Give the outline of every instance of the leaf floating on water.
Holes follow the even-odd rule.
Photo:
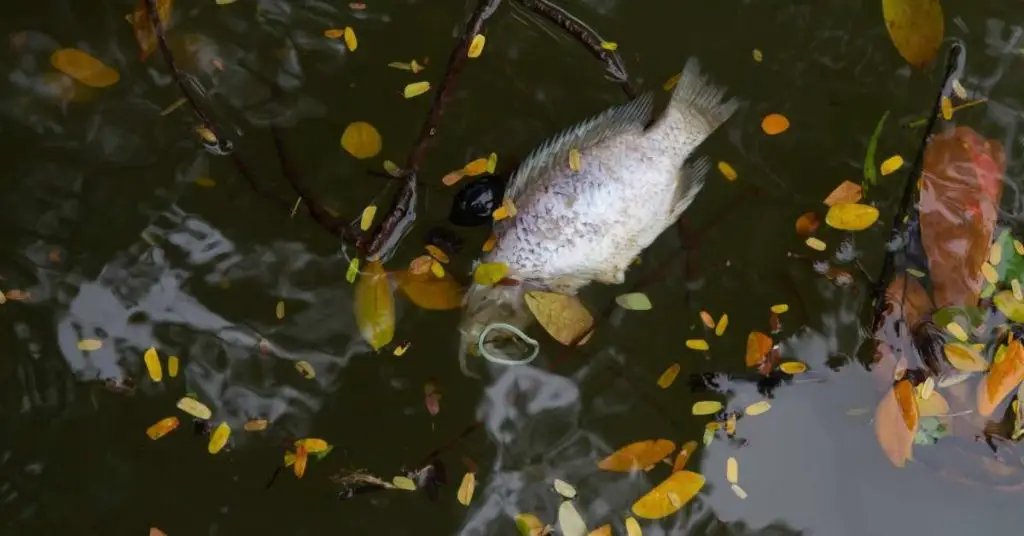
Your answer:
[[[954,321],[955,322],[950,322],[945,326],[946,330],[956,338],[961,341],[966,342],[968,339],[968,335],[962,326],[958,323]]]
[[[787,374],[794,375],[800,374],[807,371],[807,365],[801,362],[797,361],[788,361],[780,364],[779,369],[783,372]]]
[[[1024,322],[1024,300],[1018,299],[1015,295],[1015,291],[1007,291],[1003,290],[995,294],[993,298],[993,302],[998,310],[1010,320],[1014,322]]]
[[[729,322],[729,318],[727,314],[723,314],[720,318],[718,322],[715,327],[715,332],[716,336],[723,336],[727,328]]]
[[[108,87],[115,84],[119,81],[119,73],[92,56],[80,50],[72,48],[64,48],[56,51],[51,55],[50,63],[58,70],[87,86],[97,88]]]
[[[144,362],[148,373],[152,381],[157,382],[161,382],[163,377],[162,367],[156,348],[150,347],[144,354]]]
[[[789,310],[788,304],[776,304],[771,306],[770,309],[771,312],[777,314],[783,314]]]
[[[383,168],[387,174],[393,177],[400,177],[402,173],[401,168],[394,162],[390,160],[384,160],[382,164]]]
[[[157,48],[157,40],[154,28],[151,21],[147,7],[147,0],[139,0],[133,13],[127,16],[128,21],[133,24],[133,30],[136,40],[140,47],[140,61],[145,61]],[[155,4],[157,8],[157,14],[165,32],[170,28],[172,21],[171,17],[172,5],[172,0],[157,0]]]
[[[167,536],[165,532],[160,529],[155,527],[151,527],[150,529],[149,536]]]
[[[752,331],[748,336],[745,355],[745,363],[747,367],[754,367],[760,364],[771,349],[772,345],[772,338],[765,334],[757,331]]]
[[[879,120],[868,143],[863,168],[864,178],[867,183],[872,185],[877,184],[876,155],[878,142],[883,129],[884,124],[890,112],[886,111]]]
[[[761,400],[763,401],[756,402],[746,407],[744,411],[746,415],[751,416],[755,416],[760,415],[766,412],[771,408],[771,403],[765,400]]]
[[[731,457],[727,459],[726,469],[726,473],[727,481],[733,484],[738,484],[739,480],[739,471],[738,462],[735,457]]]
[[[403,94],[406,99],[410,99],[423,94],[429,91],[431,87],[429,81],[423,81],[419,82],[411,83],[405,86]]]
[[[177,417],[172,416],[162,419],[148,428],[147,427],[146,433],[149,438],[153,440],[159,439],[172,431],[178,427],[180,423]]]
[[[671,91],[678,83],[681,78],[682,72],[677,73],[668,79],[663,85],[663,89],[666,91]]]
[[[392,480],[392,484],[398,489],[409,491],[416,491],[417,487],[415,482],[411,479],[407,477],[403,476],[395,476]]]
[[[560,479],[555,478],[553,482],[553,486],[556,492],[562,496],[567,499],[574,499],[577,493],[575,488],[570,484]]]
[[[752,56],[755,62],[762,62],[763,60],[763,54],[761,50],[755,48],[752,52]]]
[[[796,231],[799,236],[810,236],[817,230],[820,225],[819,217],[814,212],[808,212],[801,215],[796,221]]]
[[[508,218],[516,216],[517,210],[512,200],[508,198],[502,200],[502,205],[493,212],[492,216],[495,222]]]
[[[718,401],[699,401],[694,403],[692,409],[692,414],[700,416],[707,415],[711,415],[717,413],[723,409],[722,403]]]
[[[943,95],[940,100],[940,111],[943,119],[948,121],[952,119],[953,113],[953,107],[952,102],[947,96]]]
[[[486,171],[489,173],[495,173],[498,160],[498,155],[492,152],[488,157]]]
[[[608,50],[611,51],[616,51],[618,48],[618,44],[614,42],[603,41],[600,45],[602,49]]]
[[[673,473],[664,481],[633,504],[632,511],[636,516],[647,519],[660,519],[673,514],[695,497],[705,483],[705,477],[700,474],[684,470]]]
[[[880,445],[887,456],[896,467],[903,467],[911,456],[914,438],[917,431],[918,421],[918,415],[915,396],[909,380],[901,380],[884,396],[876,411],[874,420],[876,435]]]
[[[880,171],[883,176],[889,175],[903,167],[904,161],[900,155],[895,155],[883,161],[880,167]]]
[[[990,416],[1001,402],[1024,381],[1024,347],[1019,340],[1014,340],[1009,346],[1003,358],[994,363],[978,387],[977,399],[978,411],[983,416]]]
[[[457,498],[458,502],[465,506],[469,505],[472,499],[475,489],[475,474],[471,472],[466,472],[463,477],[457,492]]]
[[[381,151],[382,145],[382,140],[381,136],[375,127],[369,123],[360,121],[349,124],[344,130],[340,141],[341,145],[349,154],[358,159],[365,159],[374,157]]]
[[[275,309],[275,314],[276,318],[280,320],[284,318],[285,314],[285,304],[283,300],[279,300],[276,304]]]
[[[433,259],[430,265],[430,270],[433,275],[437,278],[443,278],[446,273],[443,267],[440,263]]]
[[[686,442],[681,448],[673,464],[672,472],[677,472],[684,469],[689,459],[695,451],[697,447],[697,442],[692,440]]]
[[[545,525],[535,515],[528,513],[520,513],[515,516],[515,523],[520,536],[534,536],[542,534]]]
[[[485,35],[480,34],[476,34],[473,38],[468,48],[467,55],[470,58],[477,58],[481,55],[485,45],[486,41]]]
[[[944,416],[949,414],[951,410],[949,405],[945,398],[938,392],[933,392],[926,398],[918,396],[917,401],[920,417],[929,417]]]
[[[475,269],[473,275],[473,279],[476,284],[487,286],[492,286],[505,278],[508,274],[508,266],[503,263],[481,263]]]
[[[672,441],[665,439],[657,439],[655,440],[647,440],[631,443],[619,449],[598,463],[599,469],[617,472],[630,472],[640,470],[656,463],[669,455],[675,449],[675,445]]]
[[[102,346],[102,341],[95,339],[82,339],[77,344],[77,348],[81,351],[94,351],[99,350]]]
[[[173,378],[177,377],[179,370],[179,358],[173,355],[168,357],[168,373],[169,377]]]
[[[314,454],[327,451],[331,446],[324,440],[319,438],[305,438],[297,440],[294,444],[297,447],[304,447],[308,453]]]
[[[211,410],[204,404],[189,396],[181,398],[177,403],[177,407],[186,413],[198,419],[207,420],[212,416]]]
[[[642,536],[642,531],[640,525],[634,517],[627,517],[625,521],[625,525],[627,533],[627,536]]]
[[[939,0],[882,0],[883,16],[890,37],[899,54],[914,67],[923,68],[933,60],[939,49],[944,35],[944,14]]]
[[[367,205],[362,212],[360,223],[360,229],[364,231],[369,230],[372,224],[377,208],[375,205]]]
[[[582,156],[579,150],[575,148],[571,148],[568,153],[569,159],[569,165],[570,169],[574,172],[579,172],[582,168]]]
[[[344,35],[344,29],[333,28],[324,31],[324,36],[331,39],[341,39]]]
[[[306,379],[315,379],[315,370],[309,362],[303,360],[295,362],[295,367],[298,372]]]
[[[764,117],[761,124],[762,130],[769,135],[776,135],[785,132],[790,126],[789,120],[783,115],[777,113],[773,113]]]
[[[308,451],[303,447],[299,447],[296,451],[294,461],[293,470],[296,477],[301,479],[304,475],[308,462]]]
[[[350,283],[354,283],[359,273],[359,258],[353,258],[350,262],[347,269],[346,274],[346,281]]]
[[[857,203],[863,198],[863,188],[858,184],[846,180],[834,189],[824,201],[824,204],[830,207],[843,203]]]
[[[569,345],[583,334],[590,330],[594,322],[593,317],[577,296],[571,296],[548,292],[532,291],[526,294],[525,299],[526,305],[537,320],[552,337],[564,345]]]
[[[269,422],[265,419],[253,419],[246,422],[243,426],[243,430],[250,432],[262,431],[268,429]]]
[[[878,220],[879,212],[877,208],[867,205],[851,203],[840,203],[831,206],[826,215],[825,221],[830,226],[838,230],[851,231],[860,231],[866,229]]]
[[[713,329],[716,327],[716,323],[710,313],[706,311],[701,311],[699,314],[703,324],[709,329]]]
[[[727,163],[723,161],[718,161],[717,167],[720,173],[729,181],[733,181],[737,179],[738,175],[732,166]]]
[[[358,42],[357,37],[353,28],[349,27],[345,27],[343,31],[343,38],[347,49],[351,52],[356,50],[358,46]]]
[[[704,351],[709,350],[709,344],[705,340],[701,339],[690,339],[685,342],[687,348],[700,351]]]
[[[448,310],[460,308],[464,289],[449,275],[444,273],[440,278],[423,274],[414,274],[410,271],[398,273],[399,288],[409,300],[422,309],[431,310]]]
[[[587,531],[586,524],[576,509],[571,501],[566,500],[560,504],[558,512],[558,523],[562,536],[586,536]]]
[[[678,363],[673,363],[660,375],[657,381],[657,385],[662,388],[665,389],[671,386],[675,381],[681,369],[681,365]]]
[[[227,443],[230,435],[230,426],[225,422],[221,422],[211,435],[208,446],[208,452],[211,454],[216,454],[220,452]]]
[[[645,293],[635,292],[620,295],[616,297],[615,302],[621,307],[626,310],[643,311],[652,309],[652,305],[650,300]]]
[[[389,344],[393,338],[395,326],[395,313],[394,300],[386,273],[380,261],[371,261],[367,266],[365,272],[361,273],[355,287],[355,318],[361,334],[364,340],[377,350]]]
[[[732,491],[736,494],[738,498],[742,499],[746,499],[748,496],[747,492],[737,484],[734,483],[730,486]]]
[[[810,237],[805,240],[805,244],[812,249],[819,251],[824,251],[827,247],[826,243],[819,239],[814,237]]]

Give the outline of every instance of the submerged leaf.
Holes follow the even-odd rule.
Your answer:
[[[645,293],[635,292],[620,295],[616,297],[615,302],[621,307],[628,310],[644,311],[653,308],[650,300]]]
[[[374,349],[378,350],[391,342],[394,334],[395,324],[395,313],[394,300],[388,280],[382,264],[378,261],[371,261],[359,278],[355,286],[355,299],[354,304],[356,321],[362,336]]]
[[[361,121],[357,121],[349,124],[343,132],[340,142],[342,147],[354,157],[358,159],[365,159],[374,157],[381,151],[382,145],[382,140],[381,136],[375,127],[369,123]]]
[[[977,399],[978,411],[983,416],[990,416],[999,404],[1024,381],[1024,347],[1019,340],[1011,342],[1003,358],[995,362],[978,387]]]
[[[406,99],[410,99],[423,94],[430,90],[430,83],[427,81],[419,81],[421,82],[416,82],[406,85],[403,94]]]
[[[883,15],[889,35],[899,54],[912,65],[919,68],[924,68],[934,59],[943,40],[944,28],[944,17],[941,5],[939,0],[882,0]]]
[[[665,439],[639,441],[629,444],[619,449],[598,463],[598,467],[603,470],[618,472],[630,472],[642,469],[656,463],[670,454],[675,449],[675,445],[672,441]]]
[[[432,275],[420,274],[415,274],[410,271],[402,271],[397,274],[397,279],[399,283],[399,288],[414,304],[423,309],[430,310],[448,310],[460,308],[462,304],[463,288],[447,273],[439,278]]]
[[[101,88],[110,86],[119,82],[119,73],[92,56],[80,50],[72,48],[65,48],[54,51],[50,59],[52,65],[58,70],[89,87]]]
[[[544,329],[554,338],[564,345],[569,345],[593,326],[594,321],[591,314],[577,297],[548,292],[533,291],[526,294],[525,301],[528,308]]]
[[[465,506],[469,505],[472,499],[474,493],[476,481],[475,480],[475,474],[471,472],[466,472],[463,477],[457,492],[457,498],[458,502]]]
[[[746,347],[745,362],[747,367],[754,367],[759,365],[770,350],[772,346],[772,340],[768,335],[753,330],[748,336]]]
[[[674,513],[695,497],[705,483],[705,477],[700,474],[684,470],[673,473],[664,481],[633,504],[632,511],[636,516],[647,519],[659,519]]]
[[[830,226],[838,230],[853,231],[860,231],[866,229],[878,220],[879,212],[877,208],[867,205],[852,203],[839,203],[830,207],[826,215],[825,221]]]
[[[156,49],[158,44],[155,31],[151,22],[147,7],[148,0],[139,0],[134,12],[128,17],[133,26],[134,33],[141,50],[140,55],[140,61],[145,61]],[[171,27],[172,21],[171,15],[172,5],[172,0],[156,0],[157,14],[165,31]]]
[[[660,375],[657,381],[658,386],[664,389],[672,385],[676,379],[681,369],[681,365],[678,363],[673,363]]]

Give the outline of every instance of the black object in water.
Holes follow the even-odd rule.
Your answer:
[[[458,226],[469,227],[479,226],[492,221],[492,212],[500,206],[507,180],[503,177],[496,175],[485,175],[474,179],[464,185],[456,195],[451,208],[449,219],[451,223]]]

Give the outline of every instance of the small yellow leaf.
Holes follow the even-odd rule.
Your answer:
[[[250,432],[262,431],[267,429],[269,422],[265,419],[253,419],[246,422],[243,426],[243,430]]]
[[[324,36],[331,39],[338,39],[344,37],[344,29],[329,29],[324,31]]]
[[[318,438],[305,438],[297,440],[294,444],[295,447],[304,447],[308,452],[313,454],[327,451],[330,446],[325,440]]]
[[[354,304],[356,323],[364,340],[368,342],[374,350],[378,350],[391,342],[394,334],[395,324],[395,311],[394,300],[387,276],[382,265],[379,261],[372,261],[367,264],[366,271],[361,273],[355,287],[355,297]]]
[[[600,45],[602,49],[608,50],[611,51],[616,51],[618,48],[618,44],[614,42],[603,41]]]
[[[940,106],[941,114],[944,120],[951,120],[953,115],[953,107],[952,102],[947,96],[943,95],[940,100]]]
[[[761,50],[755,48],[752,52],[752,56],[755,62],[762,62],[763,60],[763,54]]]
[[[488,159],[484,158],[477,158],[465,165],[462,170],[466,175],[473,176],[483,175],[487,170],[488,164]]]
[[[497,242],[497,238],[495,234],[491,234],[482,246],[482,252],[489,252],[493,250]]]
[[[393,353],[396,357],[400,357],[404,355],[412,343],[406,342],[406,343],[399,345],[394,348]]]
[[[981,372],[988,369],[988,364],[975,348],[966,345],[955,343],[946,343],[943,347],[943,351],[946,358],[949,363],[958,370],[965,372]]]
[[[146,434],[150,439],[155,440],[164,436],[178,427],[180,423],[177,417],[172,416],[162,419],[148,428],[147,427]]]
[[[473,38],[468,48],[467,55],[470,58],[476,58],[480,56],[484,48],[486,41],[485,35],[480,34],[476,34]]]
[[[168,375],[172,378],[177,377],[179,370],[179,358],[173,355],[168,357]]]
[[[779,369],[783,372],[790,375],[796,375],[807,371],[807,365],[801,362],[797,361],[788,361],[780,364]]]
[[[358,46],[358,42],[357,37],[353,28],[349,27],[345,27],[343,31],[343,36],[346,46],[349,51],[355,51]]]
[[[83,84],[90,87],[101,88],[110,86],[119,82],[119,73],[92,56],[80,50],[72,48],[62,48],[53,52],[49,60],[53,67]]]
[[[624,472],[637,471],[656,463],[670,454],[675,449],[675,445],[672,441],[665,439],[656,439],[633,442],[619,449],[602,460],[598,464],[598,468],[605,471]]]
[[[821,240],[814,237],[810,237],[805,240],[805,244],[812,249],[819,251],[824,251],[828,246]]]
[[[563,496],[564,498],[571,499],[575,498],[577,492],[575,488],[570,484],[560,479],[556,478],[553,482],[553,487],[558,494]]]
[[[671,91],[678,83],[681,78],[682,73],[677,73],[669,78],[663,85],[663,89],[666,91]]]
[[[692,440],[686,442],[681,448],[673,464],[672,472],[677,472],[683,470],[690,457],[695,451],[697,447],[697,442]]]
[[[738,176],[737,173],[731,165],[723,161],[718,161],[717,167],[720,172],[727,180],[732,181],[736,180]]]
[[[525,301],[528,308],[544,329],[554,338],[564,345],[569,345],[582,335],[590,330],[593,325],[594,320],[591,314],[577,297],[548,292],[532,291],[526,294]]]
[[[221,451],[226,444],[229,438],[231,430],[229,425],[225,422],[221,422],[211,435],[208,446],[208,452],[211,454],[216,454]]]
[[[994,266],[986,262],[981,265],[981,272],[983,276],[989,283],[994,284],[998,283],[999,279],[998,273]]]
[[[825,222],[830,226],[838,230],[851,231],[860,231],[866,229],[878,220],[879,212],[877,208],[867,205],[852,203],[839,203],[830,207],[826,215]]]
[[[356,258],[351,259],[346,272],[346,280],[350,283],[354,283],[359,273],[359,260],[356,256]]]
[[[989,252],[988,262],[994,266],[998,266],[1002,259],[1002,254],[1003,246],[998,242],[994,242],[991,246]]]
[[[208,188],[212,188],[216,186],[216,184],[214,180],[208,177],[200,177],[195,180],[195,184],[201,187]]]
[[[722,336],[725,332],[728,326],[729,318],[727,314],[723,314],[720,318],[718,322],[715,327],[715,332],[716,336]]]
[[[315,379],[315,370],[309,362],[303,360],[295,362],[295,367],[298,372],[306,379]]]
[[[191,397],[182,397],[177,403],[177,407],[186,413],[198,419],[207,420],[212,416],[212,412],[206,405]]]
[[[569,166],[571,170],[575,172],[579,172],[582,168],[582,156],[579,150],[575,148],[571,148],[568,153],[569,157]]]
[[[430,83],[427,81],[421,81],[419,82],[411,83],[405,86],[403,94],[406,99],[410,99],[423,94],[430,90]]]
[[[640,525],[634,517],[627,517],[625,521],[625,525],[627,533],[627,536],[642,536],[642,531]]]
[[[1018,255],[1020,255],[1024,256],[1024,243],[1023,243],[1016,239],[1014,239],[1013,242],[1015,251],[1016,251]]]
[[[909,63],[922,69],[934,59],[942,43],[944,31],[944,17],[942,7],[939,0],[883,0],[882,4],[884,21],[890,37],[900,55]]]
[[[361,216],[360,225],[361,230],[365,231],[369,230],[372,224],[377,208],[375,205],[368,205],[363,211]]]
[[[895,155],[883,161],[880,167],[880,171],[883,176],[888,175],[902,168],[904,161],[900,155]]]
[[[718,401],[699,401],[693,404],[692,411],[692,415],[711,415],[716,413],[723,409],[722,403]]]
[[[1024,301],[1024,291],[1023,291],[1020,283],[1016,278],[1011,281],[1011,288],[1012,294],[1015,300],[1019,302]]]
[[[706,311],[701,311],[699,314],[703,324],[709,329],[715,329],[716,323],[710,313]]]
[[[445,271],[443,267],[440,263],[435,260],[433,260],[430,265],[430,270],[433,275],[438,278],[443,278],[445,275]]]
[[[449,173],[445,175],[442,179],[442,183],[446,186],[452,186],[458,182],[467,175],[464,170],[460,169]]]
[[[709,349],[709,344],[705,340],[701,339],[690,339],[685,342],[686,347],[695,350],[701,351],[705,351]]]
[[[279,300],[276,304],[275,311],[275,315],[278,320],[283,319],[285,315],[285,304],[283,300]]]
[[[491,152],[487,160],[487,166],[486,171],[489,173],[495,173],[498,160],[498,154]]]
[[[517,210],[512,200],[508,198],[502,200],[501,206],[493,212],[492,216],[495,221],[499,221],[508,218],[513,217],[517,214]]]
[[[102,346],[102,341],[95,339],[86,339],[80,340],[77,344],[77,348],[82,351],[94,351],[99,350]]]
[[[195,129],[196,132],[203,141],[209,144],[217,144],[218,140],[216,136],[213,131],[208,128],[204,126],[200,126]]]
[[[392,483],[396,488],[408,491],[415,491],[417,487],[415,482],[409,478],[404,476],[396,476],[392,478]]]
[[[617,296],[615,300],[618,305],[624,309],[638,311],[644,311],[652,309],[652,305],[650,300],[645,293],[634,292]]]
[[[962,326],[954,321],[949,323],[945,326],[947,331],[959,340],[965,342],[968,340],[968,336],[966,332]]]
[[[433,258],[442,263],[449,263],[450,260],[447,254],[437,246],[431,244],[425,246],[426,250]]]
[[[528,513],[520,513],[515,516],[515,523],[520,536],[535,536],[541,534],[540,531],[544,529],[544,524],[535,515]]]
[[[381,151],[382,145],[382,140],[381,136],[375,127],[369,123],[361,121],[357,121],[349,124],[343,132],[340,143],[343,148],[354,157],[358,159],[366,159],[376,156]]]
[[[390,160],[384,160],[382,164],[385,172],[394,177],[398,177],[401,176],[401,168],[394,162]]]
[[[471,472],[466,472],[463,477],[457,492],[457,498],[458,502],[465,506],[469,505],[473,496],[475,488],[475,474]]]
[[[736,494],[738,498],[742,499],[746,499],[748,496],[747,492],[737,484],[734,483],[730,486],[732,491]]]
[[[760,415],[768,411],[771,407],[771,405],[768,401],[762,400],[763,401],[756,402],[746,407],[744,411],[746,415],[751,416],[755,416]]]
[[[390,62],[387,67],[403,70],[410,71],[414,71],[412,64],[404,62]]]
[[[561,535],[566,536],[584,536],[587,531],[585,523],[571,501],[565,500],[560,504],[558,512],[558,523]]]
[[[503,263],[481,263],[475,269],[473,275],[473,279],[476,284],[487,286],[492,286],[505,278],[508,273],[508,266]]]
[[[780,134],[788,130],[790,124],[788,119],[783,114],[773,113],[764,117],[761,126],[764,132],[769,135],[775,135]]]
[[[293,471],[296,477],[301,479],[304,475],[308,462],[308,453],[306,449],[301,447],[296,450],[294,461]]]
[[[669,387],[676,379],[681,369],[681,365],[678,363],[673,363],[660,375],[657,381],[658,386],[664,389]]]
[[[738,484],[739,478],[739,471],[738,462],[735,457],[731,457],[727,459],[726,471],[727,481],[733,484]]]
[[[149,375],[152,381],[157,382],[161,382],[163,376],[162,367],[156,348],[150,347],[144,354],[144,362]]]
[[[777,314],[783,314],[789,310],[788,304],[776,304],[771,306],[770,309],[771,312]]]
[[[673,473],[665,480],[633,504],[632,511],[636,516],[647,519],[658,519],[663,518],[674,513],[696,496],[705,483],[705,478],[700,474],[684,470]]]

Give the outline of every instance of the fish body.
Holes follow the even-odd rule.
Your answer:
[[[723,101],[724,91],[702,77],[697,60],[689,59],[664,113],[651,125],[653,95],[648,93],[624,105],[613,107],[558,134],[531,152],[513,175],[503,196],[516,206],[517,216],[495,223],[496,245],[481,261],[508,265],[510,278],[520,281],[519,286],[472,286],[466,295],[462,325],[463,350],[477,345],[479,335],[488,324],[503,322],[523,329],[532,321],[523,297],[529,290],[544,290],[572,295],[593,281],[608,284],[623,283],[628,265],[687,209],[701,189],[711,162],[706,157],[686,162],[695,149],[736,111],[738,104],[734,99]],[[570,166],[571,154],[579,152],[579,166]]]

